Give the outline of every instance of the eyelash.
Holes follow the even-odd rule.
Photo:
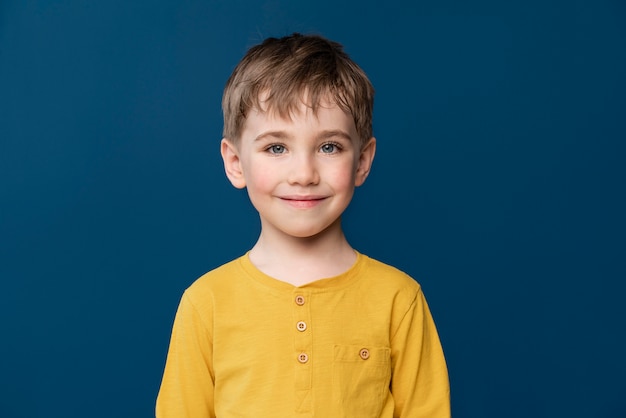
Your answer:
[[[285,145],[281,144],[271,144],[264,149],[269,153],[275,155],[279,155],[283,154],[286,150]],[[324,147],[331,146],[335,148],[330,152],[321,152],[327,154],[333,154],[341,151],[343,149],[339,143],[330,141],[325,143],[320,146],[320,151],[324,149]],[[281,152],[276,152],[277,147],[281,148]]]
[[[320,148],[320,150],[327,146],[332,145],[334,148],[332,152],[328,152],[327,154],[335,153],[341,151],[342,149],[341,145],[339,143],[335,142],[326,142],[328,143],[324,143]]]
[[[286,149],[286,147],[282,144],[272,144],[267,147],[266,146],[266,151],[271,154],[276,155],[280,155],[284,153]],[[275,148],[279,146],[282,150],[282,152],[275,152]]]

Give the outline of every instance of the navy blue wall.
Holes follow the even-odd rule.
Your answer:
[[[320,33],[340,41],[369,74],[377,90],[374,130],[380,144],[372,176],[358,192],[345,220],[346,232],[356,249],[406,270],[422,283],[436,319],[449,364],[455,417],[626,417],[625,303],[626,257],[626,8],[622,1],[361,1],[155,1],[3,0],[0,7],[0,417],[150,417],[165,358],[171,324],[181,292],[200,274],[247,251],[258,233],[258,222],[244,192],[233,189],[225,178],[218,153],[221,130],[220,92],[232,68],[248,47],[265,38],[298,31]]]

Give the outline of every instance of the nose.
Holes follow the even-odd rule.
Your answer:
[[[304,186],[308,186],[318,184],[320,179],[314,156],[306,155],[301,155],[292,159],[289,172],[288,180],[289,184]]]

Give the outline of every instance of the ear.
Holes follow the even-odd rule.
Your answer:
[[[238,150],[231,140],[224,138],[221,142],[221,153],[223,160],[226,175],[234,187],[240,189],[244,188],[246,185]]]
[[[355,181],[355,186],[360,186],[364,183],[370,172],[373,161],[375,155],[376,147],[376,139],[372,136],[362,148],[360,154],[357,167]]]

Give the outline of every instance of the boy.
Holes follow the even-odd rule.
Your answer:
[[[221,151],[227,177],[235,188],[245,188],[261,219],[261,232],[257,242],[247,254],[202,276],[184,293],[176,316],[164,375],[155,410],[158,418],[305,417],[348,418],[389,417],[450,417],[449,390],[446,366],[436,330],[419,285],[403,273],[357,252],[349,245],[342,231],[341,217],[355,190],[368,177],[377,145],[372,133],[373,88],[364,72],[343,52],[341,45],[317,36],[292,35],[280,39],[270,38],[249,50],[228,80],[223,97],[224,129]]]

